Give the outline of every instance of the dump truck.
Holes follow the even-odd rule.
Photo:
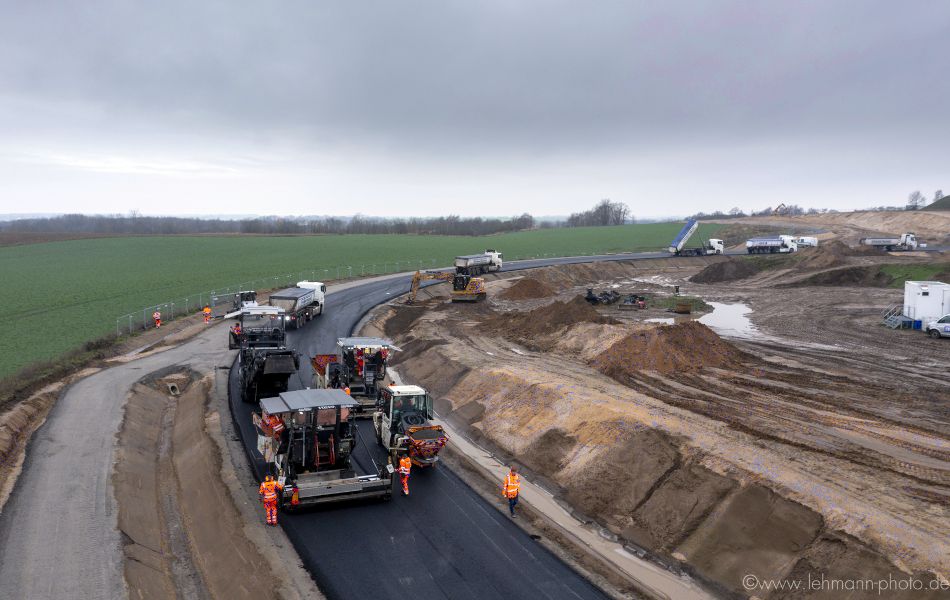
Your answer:
[[[270,306],[255,306],[243,308],[226,316],[236,318],[238,322],[229,334],[229,348],[240,350],[238,358],[239,372],[243,402],[256,403],[259,398],[280,393],[287,390],[290,377],[299,369],[299,355],[292,349],[286,347],[285,314],[281,308]]]
[[[318,290],[310,288],[294,287],[280,290],[271,294],[268,301],[269,305],[279,307],[285,311],[285,318],[288,325],[296,329],[304,325],[314,317],[322,313],[323,305],[322,301],[318,301],[318,294],[321,299],[324,295]]]
[[[720,239],[711,239],[703,241],[700,247],[691,247],[687,248],[686,244],[698,229],[699,225],[698,221],[691,219],[686,222],[677,235],[673,240],[667,250],[670,254],[677,256],[698,256],[720,254],[724,253],[724,242]]]
[[[385,378],[387,361],[391,353],[398,350],[389,339],[368,337],[348,337],[338,339],[334,359],[327,355],[317,355],[311,358],[311,364],[314,368],[313,385],[318,388],[349,388],[350,394],[358,403],[356,411],[359,416],[371,416],[375,408],[379,386]]]
[[[371,459],[372,465],[357,465],[365,471],[357,474],[352,456],[356,443],[356,425],[353,419],[358,403],[339,389],[306,389],[282,393],[276,396],[261,399],[259,403],[260,412],[253,413],[252,418],[258,434],[258,448],[271,473],[284,487],[279,499],[282,509],[290,511],[306,507],[345,501],[376,498],[387,500],[392,497],[392,463],[380,465]]]
[[[887,237],[871,237],[861,238],[859,242],[862,245],[870,246],[882,249],[886,251],[909,251],[916,250],[918,246],[918,241],[915,234],[908,232],[899,236]]]
[[[797,251],[797,244],[793,236],[786,235],[777,236],[753,238],[746,241],[746,249],[749,254],[778,253],[791,253]]]
[[[503,254],[493,249],[487,249],[483,254],[457,256],[454,263],[457,273],[471,275],[478,275],[486,273],[499,271],[503,265]]]
[[[399,456],[407,454],[414,465],[421,467],[434,466],[439,460],[439,453],[446,444],[448,439],[442,426],[430,423],[433,416],[432,400],[424,388],[413,385],[388,385],[380,388],[376,409],[373,415],[373,422],[378,444],[389,453],[392,464],[397,464]]]

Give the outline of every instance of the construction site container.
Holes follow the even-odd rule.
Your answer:
[[[917,322],[926,323],[950,314],[950,284],[936,281],[905,281],[905,287],[903,315]]]

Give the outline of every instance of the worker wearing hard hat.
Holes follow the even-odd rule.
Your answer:
[[[210,307],[211,306],[205,305],[202,311],[204,320],[205,323],[209,323],[211,319],[211,317],[212,311]]]
[[[157,311],[154,311],[152,317],[153,315],[154,324],[156,328],[160,328],[161,326],[161,312],[156,310]]]
[[[283,491],[283,485],[273,479],[271,475],[267,475],[264,482],[262,482],[259,489],[259,493],[261,501],[264,505],[266,518],[266,523],[273,526],[277,526],[277,511],[278,491]]]
[[[408,496],[409,492],[408,484],[412,463],[408,455],[405,455],[400,458],[398,472],[399,472],[403,490],[403,495]]]
[[[515,507],[518,502],[520,487],[520,478],[517,472],[517,467],[512,465],[503,482],[503,496],[508,499],[509,510],[512,518],[516,518],[515,511]]]

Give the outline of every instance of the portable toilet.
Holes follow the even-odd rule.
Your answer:
[[[924,325],[930,321],[938,319],[950,313],[950,284],[936,281],[906,281],[905,286],[903,315],[909,318]]]

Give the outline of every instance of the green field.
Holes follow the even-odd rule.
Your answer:
[[[594,253],[659,250],[668,244],[682,224],[666,223],[593,228],[539,230],[482,237],[391,235],[340,235],[287,237],[251,236],[103,238],[44,243],[0,248],[0,270],[2,274],[0,323],[5,334],[0,342],[0,377],[7,376],[35,361],[54,359],[97,337],[116,332],[118,317],[135,312],[131,325],[140,326],[144,307],[173,301],[179,314],[185,304],[197,307],[200,292],[206,302],[207,292],[241,284],[245,288],[266,289],[286,285],[302,278],[329,280],[350,274],[357,275],[450,265],[454,255],[481,252],[488,246],[503,252],[506,260],[546,256],[582,255]],[[722,226],[704,223],[695,239],[711,236]],[[128,330],[127,319],[119,323]]]

